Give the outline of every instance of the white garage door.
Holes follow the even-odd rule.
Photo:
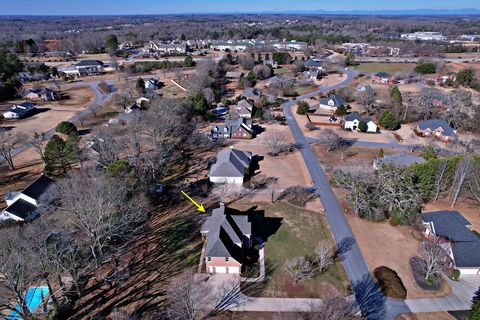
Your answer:
[[[227,267],[227,270],[229,274],[236,274],[240,273],[240,268],[238,267]]]
[[[214,268],[214,273],[227,273],[227,271],[226,267],[223,267],[217,266],[215,267]]]

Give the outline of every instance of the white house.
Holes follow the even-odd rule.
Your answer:
[[[351,113],[345,116],[344,119],[344,124],[343,126],[345,130],[358,131],[359,131],[359,125],[361,121],[365,122],[367,126],[367,128],[366,132],[369,133],[377,133],[378,131],[378,126],[372,121],[370,117],[367,117],[363,118],[356,112],[351,112]]]
[[[252,158],[252,153],[247,151],[243,151],[231,148],[222,150],[218,154],[216,163],[212,165],[209,174],[209,178],[211,182],[216,183],[241,184],[244,182],[245,177],[249,174]]]
[[[50,178],[43,175],[36,180],[21,192],[11,192],[6,195],[5,200],[8,207],[0,213],[0,221],[11,219],[18,221],[33,220],[37,215],[36,210],[39,205],[40,197],[46,192],[48,188],[53,182]]]
[[[148,90],[156,90],[158,88],[159,82],[158,80],[154,78],[150,78],[149,80],[145,81],[145,89]]]
[[[5,119],[18,119],[23,118],[27,116],[33,112],[36,108],[35,103],[25,102],[20,104],[15,104],[10,110],[2,114]]]
[[[319,102],[320,107],[328,110],[335,111],[336,111],[338,107],[342,106],[342,105],[347,108],[349,105],[339,96],[335,94],[331,94],[328,98],[321,98]]]
[[[237,105],[234,105],[229,108],[239,114],[237,115],[242,118],[251,119],[252,117],[252,106],[246,99],[242,99],[244,100],[239,101]]]

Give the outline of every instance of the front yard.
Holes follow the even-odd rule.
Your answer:
[[[328,240],[333,243],[332,236],[320,213],[311,211],[282,202],[278,202],[274,204],[266,203],[238,203],[232,206],[238,209],[243,210],[256,206],[256,210],[264,211],[266,217],[281,218],[281,225],[275,233],[268,238],[265,244],[265,256],[267,267],[267,280],[265,289],[258,295],[272,297],[285,297],[310,298],[325,297],[335,293],[346,294],[349,288],[349,284],[341,262],[330,267],[327,271],[299,284],[295,284],[282,270],[285,261],[291,258],[313,254],[315,248],[320,240]]]

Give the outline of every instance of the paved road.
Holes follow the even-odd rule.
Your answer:
[[[335,240],[339,247],[343,247],[346,243],[350,243],[351,247],[347,251],[343,253],[343,264],[352,287],[359,297],[365,292],[365,284],[373,284],[373,280],[368,270],[366,263],[356,242],[354,241],[355,237],[347,222],[343,211],[336,198],[325,174],[310,147],[309,142],[302,132],[292,113],[291,107],[296,101],[291,100],[283,105],[283,110],[293,136],[297,144],[300,145],[300,152],[305,162],[323,206],[329,224]],[[377,314],[372,316],[372,318],[381,319],[395,319],[399,314],[411,312],[406,303],[399,301],[387,300],[383,307],[384,315]],[[332,90],[337,89],[351,82],[356,73],[348,69],[347,74],[347,79],[336,85],[328,87],[321,87],[316,91],[297,98],[297,101],[305,99]],[[380,300],[378,305],[372,308],[382,308]]]
[[[99,90],[98,85],[99,81],[95,81],[91,82],[80,82],[72,84],[67,85],[64,89],[71,88],[79,86],[87,86],[91,88],[95,93],[95,100],[86,107],[86,109],[76,114],[72,117],[65,121],[76,122],[80,119],[80,116],[84,116],[88,114],[93,112],[99,108],[112,97],[112,93],[108,94],[104,94]],[[15,156],[27,149],[28,149],[29,145],[24,143],[23,145],[19,146],[12,150],[12,156]],[[45,133],[45,138],[48,139],[55,133],[55,128],[52,128]],[[107,83],[112,86],[113,84],[113,80],[108,80]]]

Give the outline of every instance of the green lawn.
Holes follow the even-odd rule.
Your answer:
[[[290,69],[286,67],[280,67],[282,68],[274,69],[274,75],[279,75],[284,74],[292,71],[290,70],[292,69]]]
[[[312,279],[296,285],[282,272],[282,267],[286,260],[299,256],[312,255],[314,249],[320,240],[327,239],[333,242],[331,234],[322,218],[321,214],[287,204],[283,202],[274,204],[262,203],[243,205],[237,209],[245,210],[253,206],[258,206],[257,210],[264,210],[266,217],[282,218],[281,225],[274,235],[269,237],[265,245],[265,256],[267,267],[272,266],[272,272],[261,296],[284,297],[325,297],[332,294],[332,289],[344,293],[348,291],[349,283],[341,263],[334,264],[325,272],[316,276]]]
[[[417,64],[411,63],[363,63],[358,66],[354,67],[356,70],[365,72],[373,74],[380,72],[386,72],[392,75],[397,72],[406,71],[413,71]]]

